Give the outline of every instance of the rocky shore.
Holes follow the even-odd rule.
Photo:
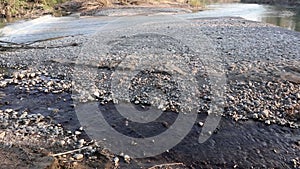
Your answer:
[[[79,54],[85,44],[89,43],[89,35],[81,35],[32,44],[33,49],[14,49],[0,53],[0,157],[4,159],[0,163],[3,168],[63,168],[168,168],[168,164],[175,168],[214,168],[218,167],[229,168],[300,168],[300,143],[300,72],[299,67],[300,57],[300,33],[261,23],[247,21],[240,18],[208,18],[192,19],[187,22],[180,20],[167,20],[162,18],[165,22],[155,20],[150,23],[133,25],[135,30],[125,26],[115,32],[113,37],[104,37],[112,34],[110,29],[100,33],[103,42],[107,41],[108,53],[101,53],[97,56],[87,57],[84,63],[78,63]],[[100,141],[91,140],[85,133],[85,128],[79,124],[74,108],[76,105],[71,98],[80,92],[80,84],[74,84],[74,67],[79,64],[89,67],[97,67],[97,76],[85,76],[97,82],[90,92],[80,98],[84,103],[95,99],[109,113],[108,118],[113,122],[112,126],[126,134],[140,135],[144,137],[154,134],[150,132],[166,130],[172,124],[172,120],[176,114],[170,113],[168,117],[158,120],[152,131],[140,129],[139,125],[132,124],[114,114],[111,108],[114,101],[111,95],[111,76],[116,67],[125,57],[135,53],[144,56],[151,54],[161,55],[165,54],[185,57],[191,60],[190,66],[197,77],[199,87],[201,91],[201,104],[199,104],[198,117],[194,126],[190,133],[179,145],[164,153],[154,157],[142,159],[133,159],[125,154],[114,154],[103,148]],[[225,106],[220,125],[207,142],[200,144],[196,141],[202,128],[211,103],[210,81],[205,68],[199,56],[195,54],[189,44],[185,44],[181,41],[173,37],[165,36],[175,31],[179,37],[192,35],[196,38],[207,37],[214,50],[210,54],[217,54],[222,61],[226,78]],[[177,100],[180,96],[177,83],[172,80],[172,76],[159,72],[148,70],[140,73],[131,81],[134,85],[130,90],[132,103],[143,108],[152,104],[150,97],[152,92],[158,87],[167,95],[163,97],[163,104],[159,105],[161,109],[167,112],[175,112],[180,104]],[[80,45],[51,48],[49,47],[71,43],[75,43]],[[34,46],[46,46],[35,50]],[[148,20],[146,16],[139,20]],[[205,45],[200,51],[205,51]]]

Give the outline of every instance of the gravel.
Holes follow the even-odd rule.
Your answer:
[[[217,58],[221,59],[225,69],[217,73],[226,73],[226,81],[224,95],[225,102],[223,115],[237,121],[256,120],[268,125],[275,124],[299,129],[300,123],[300,71],[299,67],[300,39],[299,33],[260,23],[247,21],[240,18],[199,18],[184,22],[180,20],[139,24],[135,25],[135,30],[125,27],[119,30],[106,30],[102,33],[95,35],[96,39],[100,37],[102,46],[95,49],[101,51],[97,56],[86,57],[78,64],[78,57],[82,46],[76,46],[53,49],[41,49],[21,50],[0,53],[0,66],[4,68],[0,73],[0,90],[12,85],[21,92],[32,94],[38,92],[49,94],[67,93],[71,94],[84,103],[95,99],[102,104],[118,101],[113,99],[110,85],[112,80],[112,73],[127,56],[133,54],[144,56],[151,54],[163,54],[174,55],[189,59],[188,67],[195,71],[190,73],[196,76],[200,93],[197,93],[200,99],[198,113],[208,114],[212,96],[210,79],[207,75],[208,67],[216,67],[216,65],[203,65],[199,52],[205,56],[217,54]],[[51,118],[38,114],[17,111],[12,109],[0,110],[0,140],[5,140],[10,134],[20,137],[36,136],[34,138],[42,137],[55,138],[58,145],[79,148],[89,145],[88,141],[80,137],[83,129],[73,132],[64,130],[62,125],[51,122]],[[185,106],[177,99],[187,93],[181,93],[178,89],[179,82],[173,79],[171,75],[151,69],[140,72],[131,82],[135,84],[130,88],[131,102],[142,107],[154,105],[163,110],[169,110],[178,111],[179,106]],[[38,45],[53,45],[73,42],[86,44],[88,37],[84,35],[45,42]],[[208,44],[213,46],[206,51],[206,45],[200,47],[199,51],[194,51],[192,46],[198,46],[192,42],[185,42],[177,39],[184,36],[198,38],[207,38]],[[74,74],[74,64],[85,67],[97,67],[97,74],[91,74],[87,68],[78,74]],[[73,76],[86,78],[96,82],[95,84],[82,84],[72,81]],[[85,158],[86,153],[71,156],[77,161]],[[299,167],[299,159],[293,159],[292,164]],[[93,157],[93,146],[90,151],[86,150],[89,157]],[[131,158],[125,154],[124,160],[129,163]],[[114,158],[115,166],[119,164],[119,158]],[[143,29],[146,33],[137,33],[139,29]],[[198,126],[203,126],[202,121]]]
[[[207,37],[222,58],[226,69],[227,79],[229,88],[226,93],[227,105],[224,114],[228,115],[237,120],[253,119],[269,123],[274,123],[295,128],[299,127],[299,92],[300,72],[298,68],[299,58],[299,33],[260,23],[252,22],[237,18],[211,18],[207,19],[189,20],[195,25],[191,26],[188,22],[177,28],[182,29],[182,34],[203,34]],[[4,78],[0,81],[0,88],[13,84],[23,91],[53,93],[70,92],[73,66],[76,62],[80,48],[80,47],[68,47],[60,49],[20,50],[1,54],[1,67],[17,68],[25,68],[25,70],[14,72],[12,77]],[[98,77],[87,77],[97,81],[97,86],[93,86],[90,92],[79,100],[84,101],[98,99],[103,105],[112,100],[109,82],[111,78],[111,69],[115,69],[125,56],[149,50],[153,53],[166,53],[185,56],[191,58],[193,62],[190,66],[196,66],[197,75],[202,82],[199,86],[207,86],[201,90],[203,96],[202,103],[209,98],[209,85],[205,76],[205,68],[199,59],[184,42],[176,41],[173,37],[156,34],[138,34],[130,37],[131,31],[124,28],[124,30],[115,32],[116,41],[110,42],[111,48],[108,55],[98,57],[99,61],[92,64],[95,58],[86,58],[89,65],[99,67]],[[157,101],[157,106],[164,110],[176,110],[179,104],[178,99],[179,95],[176,82],[172,81],[168,75],[157,73],[153,70],[148,70],[138,75],[133,81],[135,85],[131,87],[132,102],[136,104],[150,105]],[[162,34],[165,29],[170,34],[179,34],[174,27],[177,23],[172,21],[168,23],[153,24],[151,28],[138,25],[147,32],[161,28]],[[166,102],[149,100],[149,94],[158,84],[162,82],[163,90],[167,95]],[[88,41],[86,36],[77,36],[42,43],[51,45],[75,42],[79,43]],[[75,93],[82,93],[82,89],[74,84]],[[204,103],[204,111],[209,107],[208,103]],[[151,47],[161,43],[161,47]],[[122,37],[126,32],[128,36]]]

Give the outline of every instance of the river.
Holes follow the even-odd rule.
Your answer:
[[[246,18],[244,19],[255,21],[267,23],[275,25],[286,28],[291,30],[300,31],[300,9],[288,7],[284,7],[268,5],[251,4],[237,3],[218,3],[212,4],[206,6],[207,10],[196,13],[187,17],[217,17],[232,16]]]
[[[108,22],[112,20],[110,17],[79,17],[77,16],[61,17],[44,16],[40,18],[28,21],[19,21],[6,24],[0,20],[0,32],[1,40],[11,41],[19,43],[30,42],[38,40],[42,40],[59,37],[93,33]],[[249,4],[240,3],[234,2],[236,3],[215,3],[206,5],[206,10],[198,12],[179,15],[181,17],[185,19],[209,17],[241,17],[250,20],[268,23],[296,31],[300,31],[300,9],[296,9],[290,8],[267,5]]]

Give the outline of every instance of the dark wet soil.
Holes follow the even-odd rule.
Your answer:
[[[166,152],[158,156],[144,159],[134,159],[131,164],[121,163],[121,168],[148,168],[157,164],[172,163],[176,162],[185,164],[180,168],[294,168],[293,164],[291,160],[300,156],[300,148],[297,142],[300,138],[300,130],[276,125],[268,125],[258,122],[250,120],[236,122],[226,117],[223,117],[217,129],[209,140],[202,144],[198,143],[198,139],[201,128],[197,122],[205,122],[206,114],[199,114],[197,121],[193,128],[186,138],[179,144],[168,152]],[[0,104],[2,108],[16,108],[20,110],[29,110],[29,112],[40,113],[46,116],[50,116],[56,123],[61,123],[66,129],[74,131],[80,127],[73,107],[70,93],[53,94],[37,93],[27,93],[21,92],[13,86],[9,86],[3,89],[1,87],[0,92],[6,94],[1,100]],[[124,134],[137,137],[146,137],[157,134],[165,130],[173,123],[177,116],[177,113],[170,112],[166,112],[158,119],[147,129],[143,129],[140,124],[130,125],[126,128],[119,126],[123,126],[125,119],[119,115],[113,113],[114,107],[112,103],[104,105],[98,108],[105,110],[105,118],[115,129]],[[1,152],[1,157],[6,157],[8,161],[3,165],[9,168],[10,160],[17,151],[19,156],[22,151],[14,148]],[[27,167],[26,162],[19,166]],[[33,159],[24,159],[24,161],[30,161]],[[96,164],[90,163],[89,167]],[[58,109],[55,113],[52,109]],[[23,158],[29,158],[25,154]]]

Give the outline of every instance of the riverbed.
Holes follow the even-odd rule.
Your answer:
[[[120,17],[116,16],[86,17],[73,16],[60,18],[48,16],[26,22],[20,22],[7,27],[3,39],[20,43],[0,54],[0,117],[1,122],[0,135],[0,155],[3,160],[1,164],[5,168],[32,168],[37,166],[56,165],[72,168],[159,168],[174,167],[182,169],[192,168],[300,168],[299,110],[300,104],[299,36],[298,32],[265,23],[246,20],[235,16],[217,16],[194,13],[172,16],[164,14],[160,15]],[[130,81],[133,85],[129,88],[128,92],[132,98],[118,109],[118,100],[114,99],[112,84],[124,89],[113,79],[118,77],[121,83],[129,77],[133,68],[139,71]],[[128,112],[131,104],[144,115],[152,104],[164,113],[149,123],[139,123],[121,114]],[[215,119],[211,110],[215,97],[223,95],[221,102],[224,109]],[[197,116],[193,116],[195,112],[178,112],[178,106],[194,105],[196,99]],[[194,96],[195,86],[200,90],[195,93],[199,98],[180,101],[181,96]],[[175,129],[179,131],[159,140],[156,136]],[[123,137],[111,138],[111,131],[121,133]],[[195,118],[185,123],[177,123],[190,115]],[[202,143],[198,140],[204,135],[212,136]],[[154,137],[146,143],[137,141],[149,137]],[[152,102],[151,98],[162,98],[157,102]],[[131,158],[142,154],[147,158]],[[174,71],[156,70],[161,67]],[[124,92],[117,96],[121,97],[129,95]],[[151,150],[163,153],[153,155]],[[146,152],[138,151],[150,147]],[[196,76],[196,83],[190,76]],[[93,112],[98,109],[102,115]],[[104,147],[114,151],[109,153]],[[173,146],[175,139],[179,144]],[[135,67],[137,65],[153,67]],[[172,72],[180,76],[171,76]],[[191,127],[187,133],[185,127]],[[153,56],[160,56],[159,61]],[[104,127],[105,121],[110,125]],[[94,124],[98,128],[91,128]],[[208,126],[210,130],[204,130]]]

